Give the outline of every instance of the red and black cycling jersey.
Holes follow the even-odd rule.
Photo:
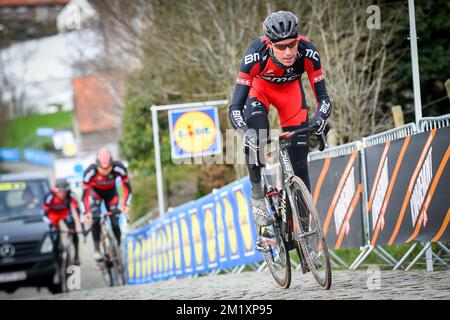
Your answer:
[[[96,164],[92,164],[85,170],[83,178],[83,187],[82,200],[84,212],[90,211],[90,202],[89,198],[92,190],[95,194],[101,195],[110,192],[116,193],[116,178],[120,177],[122,181],[123,193],[123,200],[126,206],[131,206],[131,187],[128,176],[127,170],[123,164],[119,161],[113,161],[111,172],[105,176],[100,174],[97,170]]]
[[[264,80],[269,86],[278,85],[281,87],[292,82],[297,81],[301,84],[301,77],[304,72],[307,73],[311,87],[317,100],[317,112],[322,112],[325,119],[331,114],[331,103],[326,90],[324,78],[322,71],[319,54],[313,43],[308,39],[302,36],[298,36],[298,51],[296,59],[293,65],[289,67],[285,67],[276,60],[271,51],[269,39],[265,37],[258,37],[250,46],[242,60],[231,104],[229,110],[229,116],[232,124],[235,129],[247,129],[243,113],[243,109],[254,79]]]
[[[71,204],[76,211],[79,219],[80,217],[80,210],[78,202],[73,193],[69,190],[66,195],[64,199],[59,198],[57,195],[57,189],[52,188],[50,192],[45,195],[44,200],[42,207],[44,211],[44,213],[47,217],[51,218],[51,216],[57,216],[63,218],[71,214]]]

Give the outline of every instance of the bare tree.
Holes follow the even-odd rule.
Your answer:
[[[21,44],[3,49],[0,52],[0,106],[5,117],[13,117],[25,115],[27,106],[25,105],[27,85],[26,78],[32,54],[36,48],[32,42],[26,45]]]
[[[392,126],[393,122],[389,112],[383,112],[383,101],[380,101],[380,94],[385,86],[391,79],[391,71],[395,65],[386,62],[394,60],[395,50],[387,50],[394,34],[398,28],[398,13],[383,11],[382,29],[368,29],[366,22],[367,16],[366,9],[368,5],[367,1],[355,0],[326,1],[322,0],[308,0],[310,11],[307,23],[307,32],[318,48],[326,78],[326,85],[334,106],[332,118],[334,128],[340,144],[362,138],[363,136],[384,130]]]
[[[294,1],[270,0],[250,1],[222,0],[189,0],[172,3],[161,0],[123,2],[116,0],[108,2],[93,0],[94,5],[101,15],[99,28],[105,42],[105,52],[121,51],[127,53],[122,56],[123,65],[127,65],[126,55],[140,60],[129,83],[130,92],[156,103],[176,102],[231,97],[240,62],[249,44],[258,36],[262,35],[262,22],[267,15],[276,10],[291,10],[300,17],[302,33],[311,39],[318,48],[326,78],[327,88],[334,105],[334,111],[332,116],[333,126],[341,144],[390,127],[393,123],[389,112],[383,112],[388,103],[380,100],[380,95],[390,79],[390,71],[393,67],[395,52],[389,44],[397,28],[398,15],[383,11],[382,29],[369,30],[366,23],[368,2],[360,0],[344,0],[328,1],[322,0]],[[308,105],[313,106],[317,105],[311,90],[306,89]],[[271,112],[271,123],[274,128],[278,123],[276,112]],[[237,176],[242,176],[247,170],[240,168]],[[225,108],[222,112],[223,119],[227,119]],[[109,53],[106,57],[117,56]]]

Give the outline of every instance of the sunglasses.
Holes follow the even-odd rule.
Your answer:
[[[286,44],[280,44],[272,43],[273,47],[274,47],[278,50],[283,51],[287,48],[293,49],[298,43],[298,40],[295,40],[291,42]]]

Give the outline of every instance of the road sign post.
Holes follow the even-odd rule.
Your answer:
[[[212,101],[189,103],[180,104],[164,105],[154,105],[150,108],[152,115],[152,122],[154,143],[155,161],[156,165],[157,185],[158,200],[159,214],[160,216],[164,215],[166,209],[164,200],[163,179],[161,160],[160,147],[159,135],[158,114],[159,111],[164,111],[180,109],[184,109],[204,107],[213,106],[224,106],[228,105],[228,100],[215,100],[217,101]]]

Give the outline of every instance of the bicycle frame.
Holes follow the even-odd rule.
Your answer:
[[[312,131],[312,128],[303,128],[290,132],[285,132],[277,138],[267,139],[267,143],[275,141],[279,143],[277,148],[281,170],[282,187],[278,190],[270,184],[266,170],[262,170],[262,177],[264,185],[266,204],[273,212],[274,221],[273,225],[276,244],[272,244],[264,237],[262,250],[264,254],[264,258],[275,281],[283,288],[289,288],[291,280],[291,268],[289,251],[295,249],[300,258],[302,271],[304,273],[312,271],[314,277],[322,289],[329,289],[331,284],[331,269],[328,250],[321,228],[320,219],[310,193],[306,185],[295,173],[288,151],[292,138],[301,133]],[[318,243],[324,250],[317,254],[314,248],[310,246],[309,236],[317,235]],[[320,150],[325,149],[326,143],[323,132],[320,136]],[[323,260],[316,258],[324,252]],[[310,223],[314,223],[316,227],[312,228]],[[324,266],[322,272],[317,270]],[[292,212],[292,217],[286,213]],[[273,247],[278,247],[274,253]],[[287,206],[286,199],[290,202]],[[299,206],[299,202],[303,204]]]
[[[291,181],[295,175],[291,160],[288,153],[288,148],[291,143],[291,139],[295,136],[304,133],[311,132],[313,129],[309,127],[303,128],[290,132],[286,132],[277,137],[273,137],[261,142],[265,142],[269,143],[278,142],[278,147],[276,147],[278,152],[279,162],[281,166],[281,174],[282,184],[285,188],[278,191],[281,197],[281,208],[280,212],[283,223],[286,227],[287,223],[286,211],[287,207],[286,202],[286,194],[290,203],[294,203],[293,195],[290,189]],[[283,235],[286,242],[293,240],[298,241],[298,237],[305,236],[301,228],[297,228],[301,231],[299,233],[295,232],[295,228],[289,228]],[[319,137],[320,141],[320,146],[319,150],[323,150],[327,145],[323,132]],[[264,185],[273,187],[270,184],[266,176],[262,170],[262,177]],[[292,239],[289,239],[289,234],[292,234]]]

